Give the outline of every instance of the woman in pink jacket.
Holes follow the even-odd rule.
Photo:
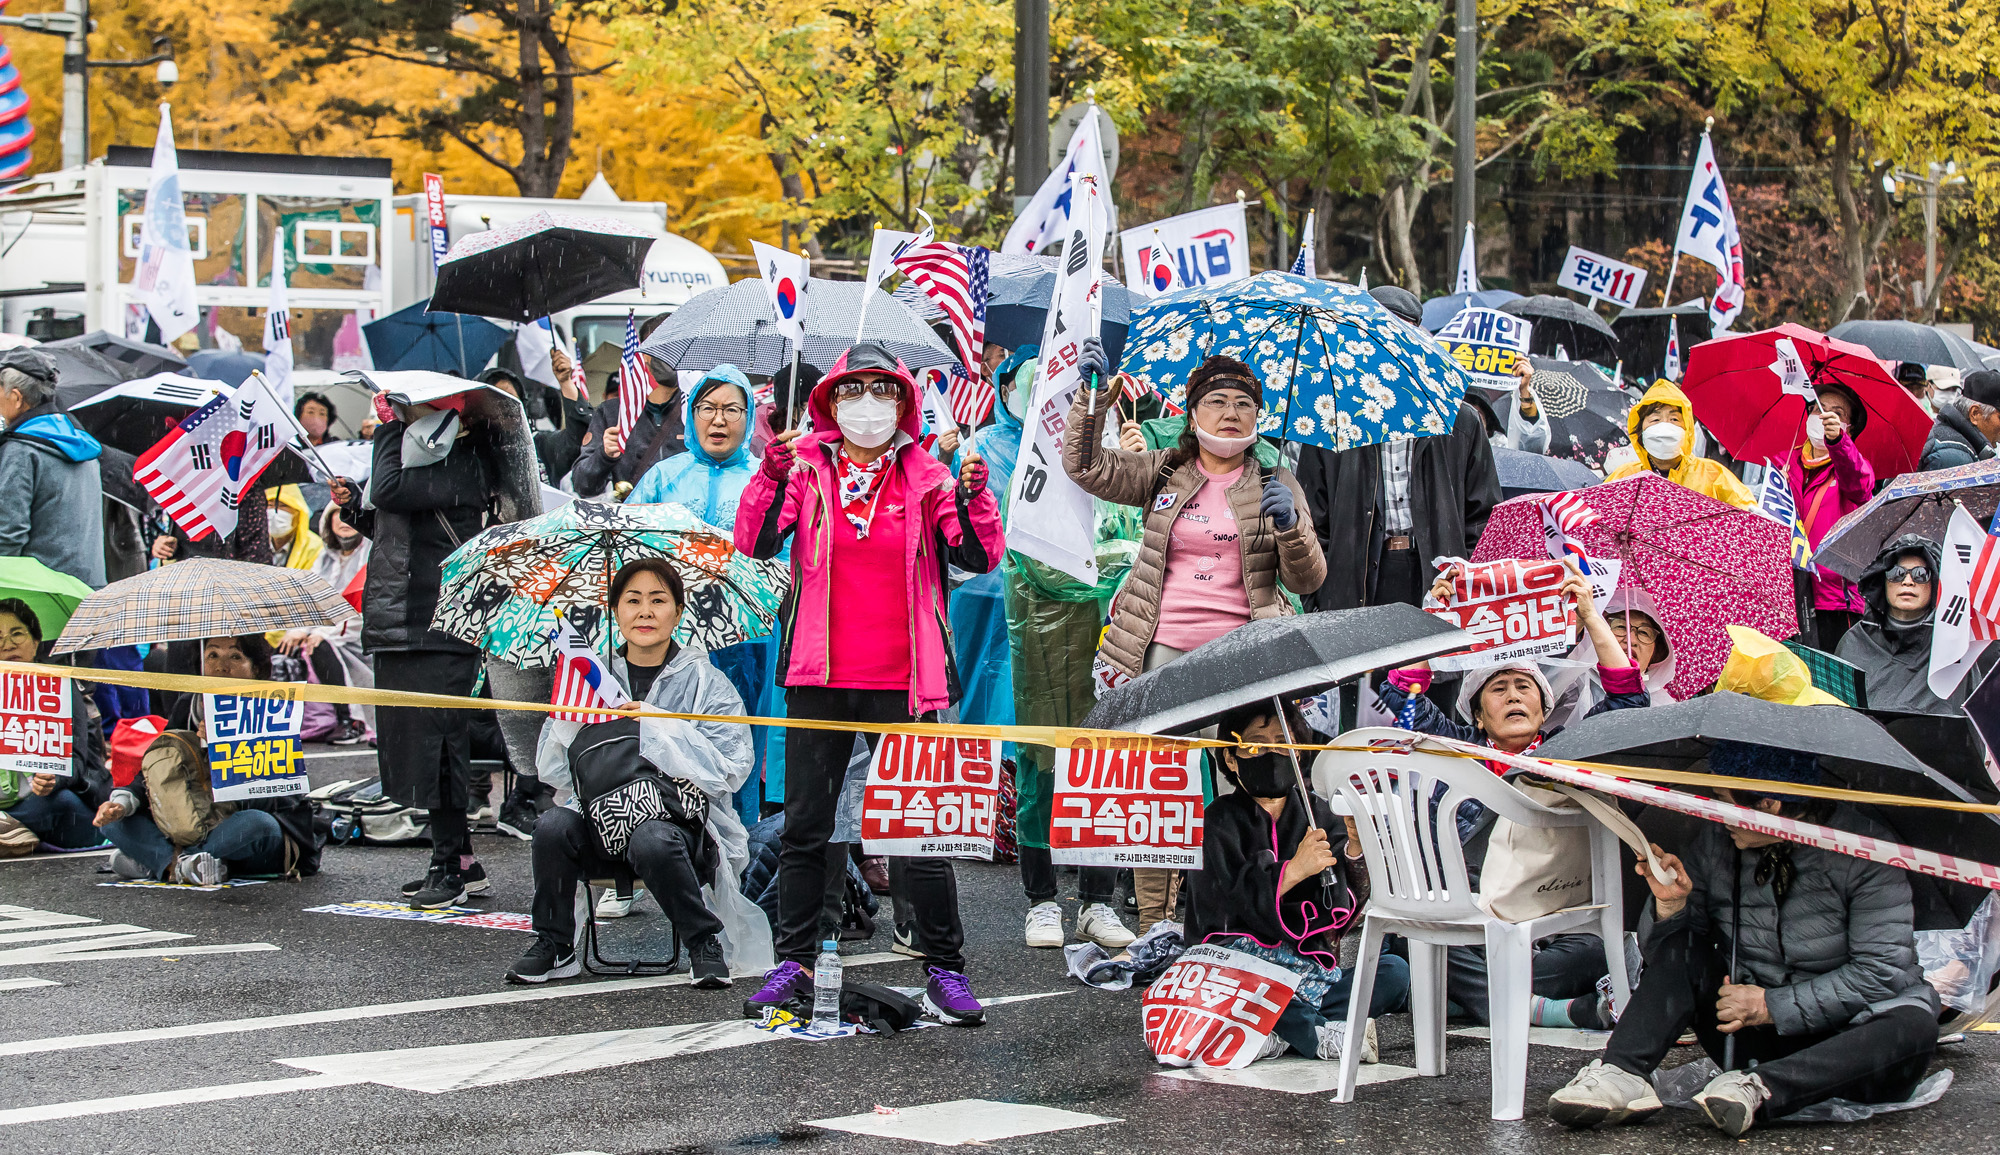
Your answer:
[[[985,574],[1005,552],[999,513],[982,460],[968,454],[957,477],[915,443],[921,426],[915,381],[901,361],[873,341],[849,349],[808,397],[813,433],[786,433],[767,446],[761,467],[742,493],[733,535],[738,550],[761,559],[776,556],[790,536],[793,579],[778,666],[788,717],[892,724],[922,718],[950,705],[955,695],[945,584],[948,566]],[[849,732],[793,729],[786,739],[785,824],[780,844],[775,944],[779,965],[744,1007],[748,1016],[810,996],[829,885],[841,885],[843,846],[829,842],[854,739]],[[951,863],[942,857],[891,860],[898,891],[914,907],[916,944],[930,963],[925,1004],[945,1022],[975,1026],[984,1016],[963,972],[963,936]]]
[[[1819,388],[1821,411],[1807,414],[1808,422],[1817,422],[1825,444],[1824,453],[1808,440],[1794,453],[1788,465],[1788,479],[1807,538],[1814,549],[1842,516],[1870,500],[1876,484],[1872,467],[1856,447],[1856,437],[1867,421],[1867,411],[1850,391],[1835,384]],[[1813,578],[1814,644],[1831,654],[1842,636],[1866,608],[1856,586],[1823,566]]]

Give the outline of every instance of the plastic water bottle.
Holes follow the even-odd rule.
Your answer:
[[[841,1027],[840,1003],[843,965],[838,950],[838,941],[833,939],[824,940],[814,968],[814,1004],[810,1030],[817,1034],[833,1034]]]

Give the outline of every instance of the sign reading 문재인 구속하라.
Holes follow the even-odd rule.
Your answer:
[[[304,702],[274,698],[205,694],[203,698],[204,726],[214,798],[218,801],[239,801],[307,793],[310,788],[300,745]]]

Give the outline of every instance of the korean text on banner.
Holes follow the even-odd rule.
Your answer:
[[[1569,249],[1557,280],[1558,286],[1629,308],[1636,306],[1648,272],[1644,269],[1597,254],[1573,245]]]
[[[0,674],[0,771],[70,776],[73,738],[72,698],[66,678],[14,673]]]
[[[866,854],[911,857],[992,857],[999,789],[998,744],[990,740],[893,733],[883,734],[877,745],[865,785],[862,818],[863,847]]]
[[[443,181],[439,174],[427,173],[423,175],[425,206],[434,271],[449,251],[449,231]]]
[[[307,793],[310,787],[300,745],[303,708],[302,701],[204,694],[203,705],[213,795],[216,801],[240,801]]]
[[[1256,1059],[1295,990],[1296,978],[1285,968],[1249,954],[1208,943],[1190,946],[1143,994],[1142,1019],[1147,1046],[1160,1064],[1176,1067],[1200,1066],[1223,1069],[1241,1069]]]
[[[1430,660],[1433,669],[1446,671],[1471,669],[1518,658],[1549,656],[1567,652],[1576,643],[1576,612],[1559,591],[1568,573],[1562,563],[1554,560],[1527,560],[1508,558],[1482,564],[1462,566],[1454,578],[1452,597],[1443,607],[1426,607],[1428,612],[1462,628],[1480,640],[1472,649]]]
[[[1057,864],[1199,870],[1202,862],[1203,792],[1199,774],[1189,766],[1200,754],[1184,747],[1176,750],[1069,749],[1057,751],[1050,842],[1051,858]]]
[[[1149,298],[1180,288],[1233,281],[1251,275],[1245,207],[1241,204],[1224,204],[1125,229],[1119,235],[1128,288]]]
[[[1474,307],[1459,312],[1435,336],[1443,350],[1470,376],[1472,384],[1489,389],[1513,389],[1517,387],[1516,368],[1528,352],[1532,326],[1528,320],[1490,308]]]

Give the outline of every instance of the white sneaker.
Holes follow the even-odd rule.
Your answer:
[[[601,896],[596,906],[595,915],[599,920],[624,918],[629,914],[636,900],[636,892],[630,896],[620,896],[615,889],[607,889]]]
[[[1127,929],[1117,915],[1108,904],[1096,903],[1085,908],[1079,916],[1075,931],[1077,939],[1094,942],[1108,950],[1121,950],[1131,944],[1138,937]]]
[[[1273,1033],[1267,1037],[1260,1049],[1257,1060],[1272,1058],[1284,1054],[1289,1048],[1288,1043],[1277,1034]]]
[[[223,861],[206,852],[198,852],[177,859],[170,871],[170,881],[185,885],[206,886],[220,886],[227,882],[229,877],[227,868]]]
[[[1063,946],[1065,940],[1061,907],[1056,902],[1048,901],[1033,905],[1027,913],[1025,924],[1025,941],[1029,948],[1058,948]]]
[[[152,875],[150,871],[136,860],[127,855],[121,850],[115,850],[111,856],[108,863],[113,872],[123,879],[128,880],[150,879]]]
[[[1739,1138],[1751,1128],[1756,1112],[1772,1094],[1756,1073],[1743,1071],[1728,1071],[1719,1075],[1694,1096],[1694,1105],[1719,1129],[1732,1138]]]
[[[1318,1058],[1325,1061],[1337,1061],[1343,1056],[1347,1026],[1347,1022],[1342,1020],[1324,1024],[1317,1028],[1318,1046]],[[1363,1032],[1361,1062],[1371,1064],[1379,1063],[1379,1043],[1376,1021],[1371,1018],[1366,1021]]]
[[[1641,1120],[1661,1110],[1663,1106],[1650,1081],[1595,1059],[1574,1077],[1570,1083],[1551,1095],[1548,1108],[1551,1119],[1571,1128],[1588,1128],[1603,1123],[1618,1123]]]

